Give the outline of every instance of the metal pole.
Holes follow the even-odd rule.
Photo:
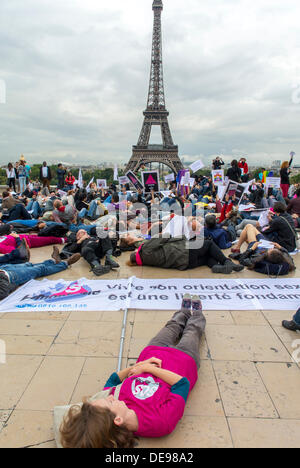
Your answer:
[[[128,314],[128,310],[127,307],[124,311],[123,321],[122,328],[120,344],[119,358],[118,363],[117,372],[121,372],[123,353],[124,345],[126,330],[127,318]]]

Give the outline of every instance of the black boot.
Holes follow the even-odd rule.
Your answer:
[[[233,263],[231,262],[226,261],[224,265],[219,264],[212,267],[212,271],[213,273],[222,274],[231,274],[233,270]]]
[[[114,260],[112,255],[106,255],[105,265],[111,267],[111,269],[115,269],[120,268],[120,265],[116,262]]]
[[[298,325],[293,321],[283,321],[282,324],[283,327],[291,331],[300,331],[300,326]]]
[[[109,266],[102,266],[99,261],[94,261],[90,264],[91,266],[91,271],[97,276],[101,276],[107,274],[111,271],[111,267]]]

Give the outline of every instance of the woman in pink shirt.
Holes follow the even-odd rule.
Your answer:
[[[192,298],[187,294],[183,300],[182,307],[142,352],[136,364],[118,373],[113,373],[103,388],[110,390],[110,396],[91,402],[85,400],[82,407],[76,406],[71,407],[60,429],[62,444],[64,448],[130,448],[135,446],[139,437],[161,437],[171,433],[183,415],[187,399],[197,380],[200,364],[199,347],[201,337],[205,329],[206,320],[203,314],[200,300],[197,296]]]
[[[19,246],[17,244],[17,239],[25,239],[27,243],[29,248],[34,248],[46,246],[56,244],[62,244],[65,242],[65,238],[49,237],[41,237],[34,235],[19,235],[14,233],[10,233],[12,234],[0,236],[0,254],[6,254],[10,253]]]

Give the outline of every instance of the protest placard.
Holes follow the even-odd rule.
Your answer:
[[[130,182],[136,189],[137,190],[143,190],[144,188],[142,184],[136,176],[132,171],[128,171],[126,174],[126,175]]]
[[[142,175],[142,180],[145,191],[145,193],[150,193],[153,191],[156,193],[160,192],[159,176],[159,172],[157,171],[145,171],[141,173]]]
[[[203,164],[202,160],[199,160],[190,165],[190,169],[192,170],[192,173],[195,173],[205,167],[204,162]]]
[[[212,181],[215,186],[220,185],[224,185],[225,182],[224,177],[224,170],[220,169],[221,170],[213,170],[212,173]]]
[[[107,188],[107,180],[105,179],[97,179],[97,188]]]

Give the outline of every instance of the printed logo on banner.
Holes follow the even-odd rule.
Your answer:
[[[53,302],[68,299],[81,298],[85,297],[91,290],[92,289],[87,286],[82,286],[77,283],[79,282],[76,282],[72,283],[66,288],[59,292],[50,295],[46,300],[46,302]]]
[[[29,299],[35,301],[39,301],[41,300],[47,303],[53,303],[61,301],[79,299],[83,298],[89,294],[92,290],[89,286],[85,285],[81,286],[78,282],[73,282],[66,286],[59,283],[54,287],[56,288],[51,288],[47,291],[43,290],[38,293]],[[15,306],[18,308],[30,307],[30,304],[19,304]],[[27,296],[22,300],[27,300],[30,298]]]

